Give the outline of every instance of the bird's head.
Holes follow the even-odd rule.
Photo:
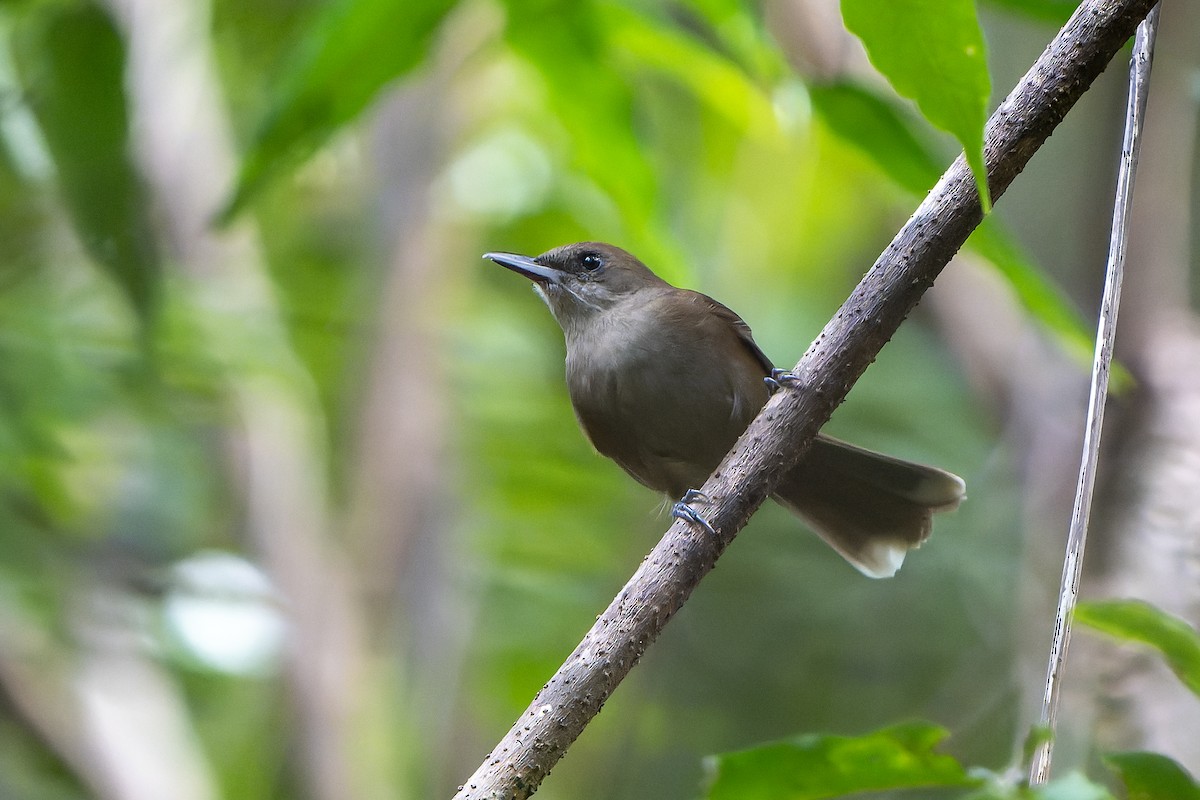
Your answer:
[[[560,246],[536,257],[496,252],[487,253],[483,256],[532,280],[562,328],[568,332],[632,297],[644,288],[669,286],[633,255],[613,245],[595,242],[582,242]]]

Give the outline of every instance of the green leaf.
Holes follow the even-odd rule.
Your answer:
[[[128,119],[124,90],[125,52],[123,42],[108,16],[91,4],[56,4],[37,8],[23,19],[17,30],[15,55],[28,100],[55,165],[63,198],[80,238],[89,255],[112,275],[143,319],[151,315],[160,279],[160,259],[145,192],[129,156]]]
[[[974,174],[985,214],[990,208],[983,151],[983,141],[990,87],[985,45],[972,0],[842,0],[842,12],[846,27],[863,41],[870,59],[900,95],[914,100],[931,123],[955,136],[963,147],[966,159]]]
[[[1191,691],[1200,697],[1200,635],[1184,621],[1161,610],[1146,602],[1133,600],[1108,601],[1080,603],[1075,612],[1075,619],[1088,626],[1124,640],[1147,644],[1159,650],[1172,670]]]
[[[1128,800],[1200,800],[1200,788],[1189,773],[1173,759],[1161,754],[1149,752],[1125,752],[1106,755],[1104,760],[1119,776],[1125,787]]]
[[[847,82],[814,85],[809,88],[810,101],[814,112],[833,133],[871,158],[889,178],[902,188],[917,196],[922,196],[936,183],[942,172],[943,162],[928,143],[917,132],[913,119],[866,87]]]
[[[706,797],[710,800],[815,800],[863,792],[917,788],[978,786],[979,780],[969,776],[960,764],[951,757],[934,753],[933,748],[948,735],[944,728],[925,722],[909,722],[857,737],[812,734],[739,752],[712,757],[709,765],[712,776]]]
[[[752,135],[778,134],[778,119],[770,99],[761,87],[754,84],[744,70],[717,52],[671,28],[618,6],[604,7],[605,31],[613,46],[636,58],[639,64],[669,74],[715,112],[727,118],[736,128]]]
[[[424,60],[432,35],[454,3],[450,0],[339,0],[328,9],[293,53],[291,70],[283,77],[277,99],[260,125],[241,166],[237,185],[220,219],[229,220],[277,173],[298,164],[325,143],[339,128],[354,119],[372,101],[380,89]]]

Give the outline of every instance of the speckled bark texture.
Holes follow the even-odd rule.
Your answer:
[[[456,800],[513,800],[529,797],[595,714],[769,493],[772,481],[796,463],[815,435],[981,219],[981,208],[970,172],[961,157],[955,161],[795,367],[798,383],[774,396],[701,490],[710,500],[694,505],[716,528],[717,538],[684,521],[674,524],[562,666],[456,796]],[[1088,0],[1079,9],[988,122],[985,154],[993,200],[997,199],[1146,16],[1155,0]]]

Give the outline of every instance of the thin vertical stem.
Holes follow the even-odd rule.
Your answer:
[[[1036,750],[1031,761],[1029,779],[1031,784],[1045,783],[1049,775],[1063,671],[1071,630],[1072,615],[1077,602],[1107,394],[1128,237],[1128,223],[1146,105],[1160,3],[1153,8],[1137,30],[1130,67],[1129,92],[1121,161],[1118,175],[1104,289],[1098,324],[1083,452],[1066,550],[1053,638],[1047,672],[1040,724],[1050,733]]]

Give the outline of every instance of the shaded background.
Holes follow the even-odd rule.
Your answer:
[[[576,428],[562,384],[562,335],[524,280],[478,258],[485,249],[537,253],[568,241],[599,238],[630,248],[671,281],[715,295],[745,318],[780,366],[794,363],[956,150],[886,92],[830,3],[813,0],[642,2],[164,0],[7,0],[0,12],[0,798],[338,798],[450,796],[553,672],[668,524],[660,500],[594,453]],[[1102,77],[996,208],[1008,257],[983,247],[956,260],[827,426],[834,435],[963,474],[970,498],[891,581],[867,581],[776,507],[764,508],[538,793],[544,798],[688,798],[699,794],[703,756],[805,731],[857,732],[920,716],[950,728],[949,750],[978,764],[1002,769],[1037,713],[1079,450],[1087,372],[1080,355],[1099,294],[1124,102],[1124,66]],[[1200,343],[1194,311],[1198,9],[1170,2],[1163,15],[1119,341],[1129,374],[1107,438],[1086,592],[1140,597],[1200,621]],[[1098,747],[1156,748],[1200,769],[1200,707],[1149,659],[1076,636],[1058,768],[1087,767]],[[1055,32],[1071,3],[1025,1],[983,5],[997,103]]]

